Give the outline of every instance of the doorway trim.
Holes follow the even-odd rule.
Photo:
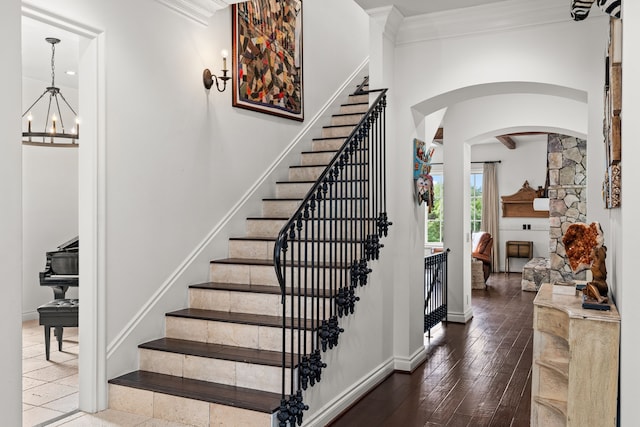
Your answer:
[[[79,66],[79,106],[83,127],[83,137],[79,145],[79,234],[82,247],[79,257],[80,282],[79,297],[83,301],[79,314],[79,399],[79,409],[86,412],[96,412],[107,407],[106,349],[105,258],[105,212],[106,182],[105,153],[106,144],[105,113],[106,86],[105,81],[105,32],[100,30],[22,1],[22,15],[49,25],[80,35]]]

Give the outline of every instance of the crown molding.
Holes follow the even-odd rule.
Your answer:
[[[424,41],[498,31],[536,25],[571,21],[568,3],[555,0],[515,0],[492,3],[484,5],[445,11],[409,17],[404,20],[396,38],[398,45]]]
[[[394,6],[387,6],[366,10],[367,13],[373,21],[377,23],[383,30],[383,35],[387,38],[395,42],[398,33],[404,20],[404,17],[400,11]]]
[[[184,16],[200,24],[207,26],[208,24],[208,20],[212,17],[214,13],[232,4],[243,2],[247,0],[155,0],[159,3]]]

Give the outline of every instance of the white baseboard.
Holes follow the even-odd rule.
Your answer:
[[[473,311],[470,307],[468,310],[463,313],[457,312],[453,312],[449,311],[447,314],[447,320],[448,322],[459,323],[466,323],[473,318]]]
[[[304,427],[321,427],[325,426],[340,415],[344,411],[357,401],[368,392],[378,385],[394,372],[394,359],[392,358],[380,365],[343,393],[332,400],[310,417],[304,420]]]
[[[27,312],[23,312],[22,315],[22,320],[23,322],[31,320],[34,320],[39,318],[38,313],[37,311],[31,311]]]
[[[394,360],[394,367],[396,371],[408,372],[408,373],[412,372],[422,363],[426,360],[427,356],[426,347],[422,346],[414,352],[411,356],[407,358],[403,357],[396,357]]]

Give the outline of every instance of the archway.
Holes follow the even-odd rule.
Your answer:
[[[415,121],[419,123],[418,134],[422,133],[419,127],[424,125],[424,136],[433,135],[440,125],[444,126],[443,158],[446,162],[444,175],[447,196],[444,201],[445,219],[445,245],[452,250],[449,257],[450,265],[461,266],[450,270],[448,320],[466,323],[473,315],[471,304],[470,233],[470,201],[468,184],[470,171],[471,146],[492,137],[509,133],[531,130],[568,134],[585,138],[587,134],[588,117],[586,93],[572,88],[533,82],[498,82],[466,87],[447,92],[416,104],[412,108]],[[546,171],[544,163],[540,165],[542,177]],[[443,116],[439,122],[429,116]]]

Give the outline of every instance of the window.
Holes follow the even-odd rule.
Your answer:
[[[471,233],[476,232],[481,230],[482,216],[482,189],[483,173],[470,173],[470,193],[471,201],[470,199]]]
[[[442,174],[432,174],[434,186],[434,205],[429,213],[425,205],[426,214],[425,237],[425,242],[427,245],[440,244],[443,242],[444,221],[443,210],[442,211],[444,188]],[[472,173],[470,175],[470,189],[471,233],[476,232],[481,230],[482,216],[482,186],[483,176],[482,172]]]
[[[444,218],[442,214],[443,177],[443,174],[432,174],[434,187],[434,205],[429,214],[428,209],[425,204],[426,217],[425,234],[426,232],[425,240],[426,244],[443,243],[443,225]]]

